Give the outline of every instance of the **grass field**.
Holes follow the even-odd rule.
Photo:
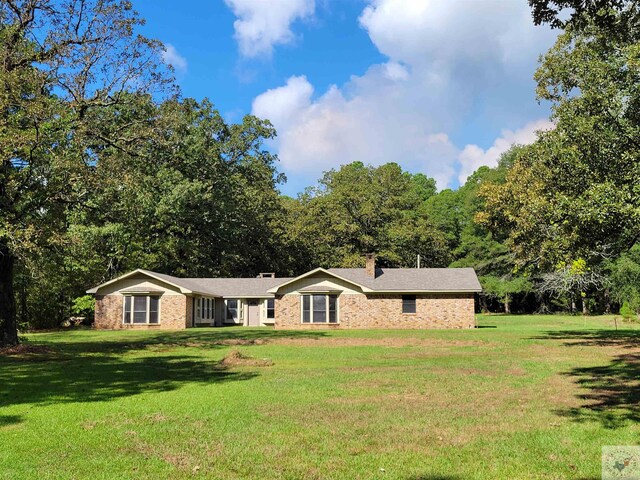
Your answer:
[[[601,446],[640,444],[640,329],[636,326],[614,327],[612,317],[490,316],[478,318],[481,328],[470,331],[373,331],[293,332],[239,328],[190,330],[182,332],[108,332],[92,330],[34,334],[25,337],[35,352],[0,356],[0,479],[126,479],[130,478],[311,479],[591,479],[600,478]],[[254,359],[220,363],[234,350]]]

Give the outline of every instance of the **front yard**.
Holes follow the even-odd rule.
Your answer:
[[[128,332],[78,331],[27,335],[32,352],[0,357],[0,479],[112,478],[319,479],[395,479],[600,478],[601,446],[640,444],[640,330],[637,325],[614,328],[612,317],[589,318],[552,316],[479,316],[481,328],[471,331],[375,331],[291,332],[241,328],[188,330],[184,332]]]

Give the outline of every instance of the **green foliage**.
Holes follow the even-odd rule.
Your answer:
[[[626,304],[629,309],[637,313],[640,312],[640,244],[636,244],[629,251],[622,255],[611,264],[610,269],[610,276],[612,296],[616,301],[622,304]]]
[[[199,101],[174,95],[170,74],[158,62],[161,44],[136,34],[141,22],[127,1],[71,2],[66,9],[48,8],[52,1],[0,3],[0,82],[4,92],[0,99],[0,277],[0,344],[15,340],[15,313],[30,326],[55,326],[77,311],[86,288],[138,267],[184,276],[252,276],[261,271],[276,271],[280,275],[298,274],[312,266],[363,266],[363,253],[375,252],[381,266],[412,267],[420,254],[423,266],[474,267],[483,282],[482,308],[530,299],[534,290],[538,302],[583,298],[583,303],[613,301],[640,312],[640,254],[634,245],[640,236],[640,42],[637,1],[530,0],[535,22],[566,29],[542,60],[536,75],[538,98],[552,103],[554,127],[529,146],[512,146],[494,167],[481,167],[458,189],[437,192],[435,180],[421,173],[411,174],[392,162],[374,168],[358,161],[330,171],[296,199],[281,196],[277,190],[285,178],[277,169],[277,158],[263,146],[277,135],[269,121],[247,116],[239,124],[228,124],[208,99]],[[38,28],[56,30],[42,40]]]
[[[625,301],[620,309],[620,315],[626,320],[631,320],[636,314],[632,308],[630,307],[629,302]]]
[[[635,0],[529,0],[533,15],[534,23],[538,25],[545,23],[555,28],[584,28],[589,22],[593,22],[600,26],[614,33],[619,25],[619,16],[620,12],[633,14],[633,10],[636,4]]]
[[[125,152],[148,140],[148,130],[128,115],[132,110],[130,100],[153,93],[156,99],[171,91],[172,78],[161,59],[162,44],[139,34],[138,29],[143,23],[128,1],[114,0],[58,3],[51,0],[33,1],[0,2],[0,156],[0,336],[0,346],[17,343],[15,296],[13,289],[16,265],[36,273],[41,257],[64,255],[68,211],[85,202],[91,188],[93,169],[103,149],[108,148]],[[128,124],[128,135],[123,135],[116,124],[103,122],[105,109],[123,112],[121,122]]]
[[[505,307],[505,313],[510,313],[510,302],[514,295],[529,293],[533,290],[533,285],[529,278],[521,276],[510,276],[498,277],[489,275],[480,277],[480,281],[483,289],[482,295],[499,300]]]
[[[433,224],[422,207],[424,202],[433,198],[434,182],[423,175],[412,175],[403,171],[398,164],[390,163],[378,167],[366,166],[360,162],[354,162],[339,169],[326,172],[317,187],[310,188],[295,201],[286,201],[289,237],[304,245],[303,250],[309,253],[307,265],[318,265],[326,267],[349,267],[364,266],[363,253],[376,252],[380,265],[402,267],[415,266],[417,254],[421,255],[423,266],[444,266],[448,261],[446,248],[442,234]]]
[[[631,25],[622,33],[614,35],[586,17],[582,28],[569,28],[560,35],[555,45],[544,57],[536,76],[539,98],[553,102],[554,129],[539,135],[538,141],[520,151],[504,185],[493,185],[480,191],[487,205],[481,220],[491,229],[508,232],[508,246],[514,252],[519,265],[540,272],[552,270],[561,261],[567,262],[579,257],[596,268],[607,258],[615,258],[631,247],[640,234],[640,145],[637,140],[640,136],[640,29]],[[621,29],[626,28],[622,12],[616,14]]]
[[[88,317],[92,317],[94,313],[95,307],[95,299],[93,295],[83,295],[85,296],[78,297],[73,300],[71,308],[71,312],[75,315]]]

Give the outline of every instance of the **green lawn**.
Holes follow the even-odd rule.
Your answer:
[[[293,332],[238,328],[189,330],[184,332],[107,332],[91,330],[27,335],[28,344],[49,347],[45,352],[0,357],[0,479],[204,478],[247,479],[433,479],[600,478],[601,446],[640,444],[640,328],[626,325],[616,330],[610,317],[514,316],[479,317],[481,328],[470,331],[371,331]],[[226,366],[219,362],[234,349],[256,359],[271,359],[271,366],[254,365]]]

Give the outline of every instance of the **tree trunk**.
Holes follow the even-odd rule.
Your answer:
[[[572,314],[576,312],[576,305],[575,298],[572,294],[571,296],[571,308],[570,313]]]
[[[582,314],[586,316],[589,313],[587,307],[587,299],[586,297],[582,297]]]
[[[486,297],[484,295],[480,295],[480,308],[482,313],[485,314],[489,312],[488,306]]]
[[[505,314],[509,314],[511,313],[510,306],[510,300],[509,295],[505,295],[504,300],[504,310]]]
[[[18,338],[16,318],[15,299],[13,287],[14,266],[15,260],[7,245],[0,240],[0,347],[14,346],[18,344]]]
[[[608,314],[612,313],[611,312],[610,293],[608,288],[604,290],[605,306],[605,311],[604,313],[608,315]]]

